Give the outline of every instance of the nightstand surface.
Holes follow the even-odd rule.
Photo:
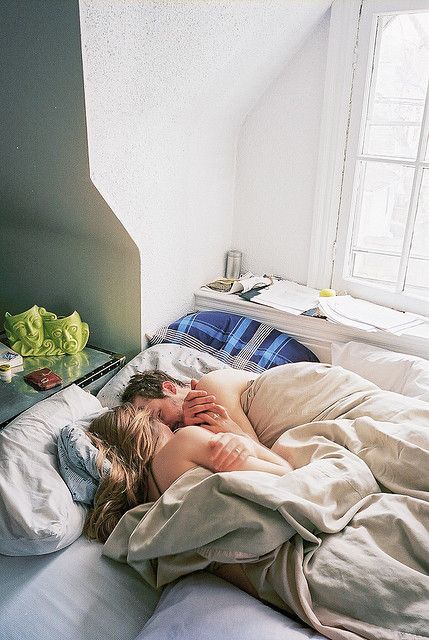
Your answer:
[[[14,373],[11,383],[0,382],[0,429],[5,426],[18,415],[36,403],[52,395],[74,383],[95,393],[122,367],[126,357],[91,346],[88,346],[76,355],[28,357],[24,358],[23,370]],[[48,367],[62,377],[63,384],[47,391],[38,391],[24,381],[23,376],[41,367]],[[99,383],[95,388],[95,383],[98,379]]]

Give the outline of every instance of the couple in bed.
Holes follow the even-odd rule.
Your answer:
[[[199,382],[193,380],[187,385],[161,371],[149,371],[134,375],[122,396],[123,404],[95,419],[89,427],[88,434],[101,453],[97,464],[101,470],[105,456],[112,462],[112,469],[108,477],[104,478],[96,497],[94,508],[87,521],[86,531],[89,536],[105,541],[124,512],[142,502],[155,501],[183,473],[199,465],[213,472],[245,470],[267,471],[276,475],[283,475],[293,468],[288,462],[260,443],[240,404],[240,397],[256,378],[256,374],[235,370],[218,370],[205,375]]]
[[[266,602],[292,613],[333,640],[360,638],[389,640],[427,638],[427,596],[429,585],[429,403],[386,391],[343,368],[317,363],[302,362],[275,367],[256,377],[243,371],[225,370],[210,373],[188,387],[159,373],[138,374],[123,393],[124,405],[100,416],[90,425],[90,437],[100,450],[99,465],[106,456],[112,461],[111,473],[101,481],[93,510],[86,521],[87,536],[106,542],[105,555],[129,563],[157,588],[193,571],[207,568]],[[247,473],[208,473],[241,470]]]
[[[101,484],[96,496],[94,506],[86,521],[85,530],[87,536],[105,542],[124,513],[140,503],[156,501],[178,477],[190,469],[200,466],[213,472],[246,470],[265,471],[278,476],[288,473],[293,468],[287,461],[260,443],[240,404],[240,397],[257,376],[251,373],[235,370],[219,370],[205,375],[199,382],[192,380],[189,386],[160,371],[149,371],[134,375],[122,396],[123,404],[95,419],[89,427],[88,435],[100,452],[97,464],[101,470],[105,457],[111,461],[111,471]],[[238,565],[224,565],[217,563],[216,573],[253,595],[257,594]]]

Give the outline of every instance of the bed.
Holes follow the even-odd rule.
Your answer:
[[[19,416],[0,436],[0,495],[1,499],[0,540],[0,639],[11,640],[48,640],[60,637],[66,640],[116,640],[184,638],[233,639],[287,638],[291,640],[324,637],[301,621],[292,613],[288,615],[258,601],[204,570],[172,581],[163,591],[143,580],[136,569],[102,555],[103,545],[87,541],[81,534],[86,508],[73,500],[70,490],[59,475],[56,443],[60,431],[72,423],[81,425],[106,407],[115,406],[131,375],[143,369],[160,368],[181,379],[198,378],[212,370],[231,366],[258,372],[291,362],[317,361],[313,354],[284,334],[255,321],[230,314],[208,315],[202,312],[180,319],[151,337],[151,346],[126,365],[94,398],[77,387],[70,387]],[[368,351],[363,357],[362,345],[333,345],[333,362],[372,377],[372,382],[423,401],[429,400],[429,371],[426,361],[365,346]],[[397,374],[386,377],[386,367]]]

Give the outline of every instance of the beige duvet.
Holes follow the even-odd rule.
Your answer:
[[[238,472],[213,474],[199,467],[181,476],[155,504],[139,506],[125,515],[105,545],[105,555],[130,563],[150,584],[160,587],[189,572],[210,567],[213,562],[240,562],[262,599],[296,615],[329,638],[389,640],[429,638],[429,403],[379,390],[376,386],[336,366],[302,363],[277,367],[260,376],[243,394],[242,405],[262,442],[288,459],[296,469],[282,478],[261,472]]]

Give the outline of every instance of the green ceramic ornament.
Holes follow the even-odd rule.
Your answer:
[[[44,318],[52,319],[57,318],[55,314],[47,311],[42,307],[35,305],[28,310],[13,316],[6,311],[4,327],[11,348],[23,356],[38,355],[43,354],[44,329],[43,324]]]
[[[43,354],[48,355],[75,354],[81,351],[87,343],[89,336],[89,328],[88,324],[82,321],[77,311],[66,317],[61,317],[50,319],[44,319],[43,323],[44,329]]]
[[[59,317],[43,308],[34,305],[31,309],[13,316],[6,311],[5,318],[5,331],[11,347],[23,356],[31,356],[75,354],[81,351],[85,346],[89,337],[89,329],[88,324],[82,321],[77,311],[66,317]]]

